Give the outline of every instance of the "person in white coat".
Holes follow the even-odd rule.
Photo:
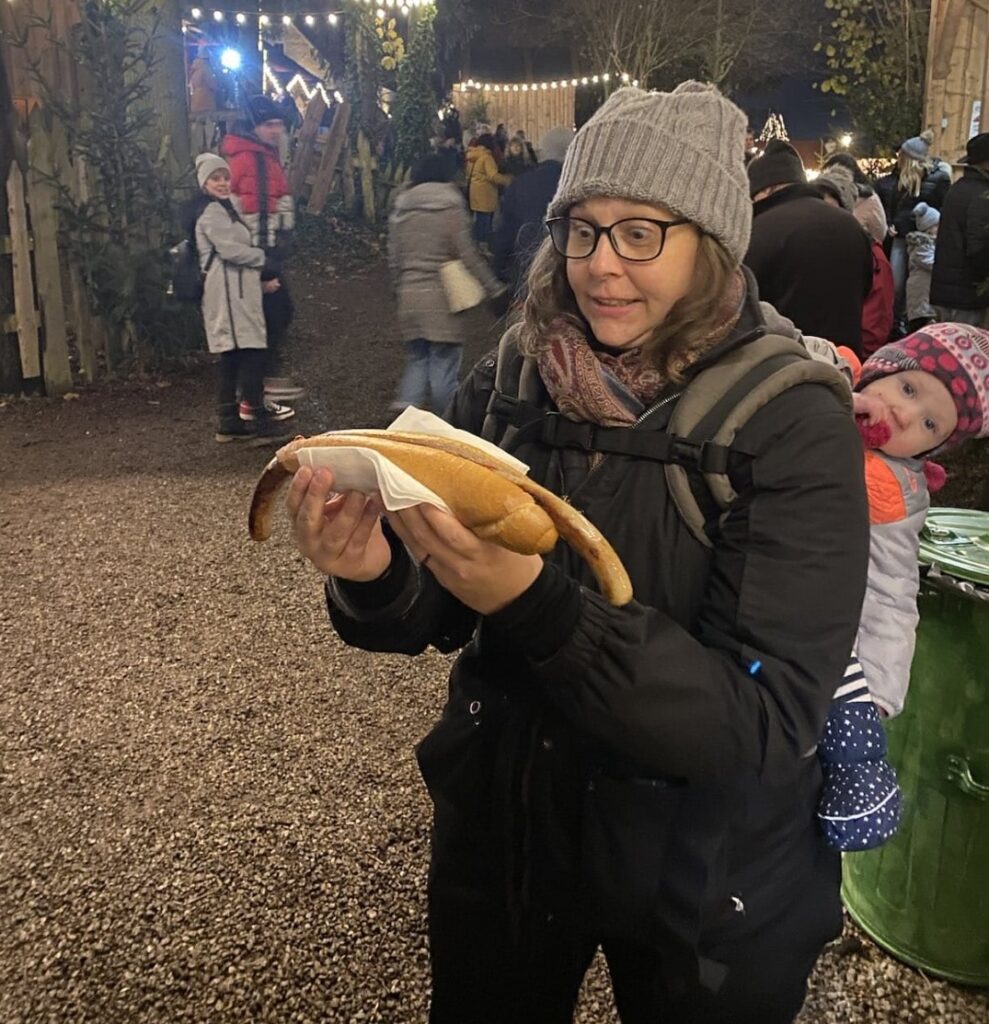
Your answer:
[[[220,355],[220,377],[217,401],[218,428],[215,436],[218,442],[250,440],[262,443],[288,437],[263,402],[263,381],[267,344],[262,294],[279,288],[278,279],[262,282],[260,274],[265,263],[264,250],[251,244],[251,235],[231,194],[229,166],[223,158],[209,152],[196,158],[197,179],[203,194],[195,224],[196,248],[204,277],[202,309],[209,352]],[[254,409],[254,420],[241,420],[237,392]]]

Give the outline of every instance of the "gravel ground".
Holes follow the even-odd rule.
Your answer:
[[[428,807],[411,751],[442,705],[448,659],[432,652],[415,661],[344,649],[327,628],[317,576],[293,554],[282,527],[269,545],[252,545],[245,532],[246,501],[264,457],[258,452],[216,446],[211,439],[211,388],[204,375],[83,392],[77,401],[8,401],[0,407],[0,814],[0,915],[0,1021],[7,1023],[422,1021],[429,997],[422,897],[428,846]],[[346,280],[295,281],[301,315],[293,359],[312,392],[300,405],[300,430],[383,423],[401,357],[391,339],[391,300],[380,268]],[[806,1024],[869,1022],[983,1024],[989,1017],[987,994],[933,982],[892,960],[851,933],[822,959],[803,1019]],[[599,963],[589,977],[577,1018],[583,1024],[615,1021],[605,972]],[[492,343],[490,320],[474,315],[468,361]]]

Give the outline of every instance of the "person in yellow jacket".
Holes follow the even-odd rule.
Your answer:
[[[493,230],[493,217],[498,205],[498,186],[508,186],[513,177],[499,172],[494,153],[495,142],[492,134],[486,133],[478,137],[475,144],[468,149],[466,157],[469,207],[473,214],[475,240],[480,244],[488,244]]]

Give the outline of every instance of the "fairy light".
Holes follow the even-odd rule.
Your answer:
[[[259,25],[266,26],[270,24],[270,18],[267,14],[263,14],[259,16]]]
[[[201,9],[197,7],[193,7],[190,12],[192,19],[198,20],[202,18],[203,13]]]
[[[454,90],[462,92],[487,89],[493,92],[536,92],[544,90],[554,90],[609,83],[613,77],[608,72],[593,75],[541,82],[517,83],[492,83],[484,84],[472,78],[453,85]],[[633,81],[627,74],[622,76],[622,80],[627,84],[638,85],[638,80]]]
[[[329,14],[327,19],[329,24],[335,26],[338,21],[338,16],[333,13]]]
[[[220,10],[214,10],[213,17],[216,22],[222,22],[224,19],[224,12]]]
[[[242,12],[236,14],[236,20],[238,24],[243,25],[247,22],[247,16]]]
[[[283,15],[282,20],[282,24],[289,27],[292,23],[292,18],[288,15]]]
[[[310,14],[305,16],[305,23],[309,26],[315,26],[315,17]]]

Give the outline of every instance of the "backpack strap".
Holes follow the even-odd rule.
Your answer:
[[[259,204],[259,235],[258,246],[264,250],[268,250],[269,191],[268,174],[265,154],[261,152],[255,152],[255,158]]]
[[[734,445],[736,436],[754,414],[785,391],[800,384],[812,383],[830,387],[844,407],[851,411],[851,392],[843,376],[832,366],[813,358],[799,342],[777,335],[767,335],[739,347],[691,380],[675,407],[666,430],[699,452],[695,468],[680,462],[668,462],[665,468],[669,490],[679,514],[694,537],[707,547],[712,547],[711,530],[721,525],[737,495],[727,470],[729,453],[753,456]]]

